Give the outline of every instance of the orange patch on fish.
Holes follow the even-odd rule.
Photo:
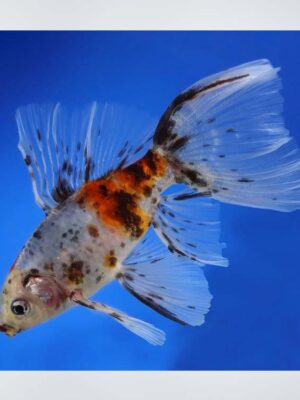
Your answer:
[[[133,191],[137,194],[141,196],[149,197],[150,193],[149,192],[155,184],[158,179],[163,176],[166,172],[167,167],[167,163],[166,159],[159,154],[152,151],[149,151],[144,157],[133,164],[124,169],[118,170],[114,173],[114,179],[118,181],[123,188],[128,191]]]
[[[156,153],[149,151],[144,157],[135,163],[124,169],[113,172],[103,178],[85,184],[79,192],[77,196],[78,203],[83,207],[87,207],[93,209],[96,213],[99,219],[105,224],[117,230],[124,235],[129,235],[133,238],[138,238],[148,229],[150,221],[150,217],[145,213],[140,204],[144,197],[150,197],[152,189],[158,179],[165,174],[167,166],[167,162],[163,157]]]

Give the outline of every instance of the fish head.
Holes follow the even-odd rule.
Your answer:
[[[45,275],[36,275],[32,273],[14,266],[9,273],[2,292],[0,318],[0,331],[11,337],[22,331],[34,326],[51,318],[61,312],[66,308],[68,301],[68,297],[66,292],[56,281],[53,277]]]

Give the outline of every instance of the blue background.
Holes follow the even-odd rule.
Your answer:
[[[89,369],[104,370],[225,370],[274,369],[287,370],[300,368],[300,309],[299,290],[300,284],[299,243],[300,212],[282,213],[226,205],[222,205],[222,239],[227,242],[226,256],[231,260],[231,268],[206,267],[206,274],[214,297],[211,310],[204,325],[198,328],[183,327],[165,319],[136,300],[115,282],[97,294],[98,298],[131,314],[151,322],[167,332],[167,343],[162,347],[153,347],[135,336],[108,318],[78,307],[46,323],[12,338],[0,335],[0,370],[36,370],[40,369],[63,370]],[[33,102],[61,101],[69,106],[94,100],[111,101],[140,108],[155,116],[159,117],[172,98],[183,89],[202,77],[238,64],[259,58],[269,58],[274,65],[282,67],[281,75],[284,87],[286,125],[300,144],[300,54],[300,33],[296,32],[0,32],[0,172],[1,178],[0,223],[0,278],[1,284],[22,245],[44,216],[34,202],[29,177],[17,148],[18,135],[14,118],[15,109],[22,104]]]

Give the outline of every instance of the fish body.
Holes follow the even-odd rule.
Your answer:
[[[103,285],[111,281],[120,271],[120,266],[140,239],[144,236],[152,222],[161,192],[168,184],[167,164],[163,158],[157,154],[149,152],[146,156],[123,170],[115,171],[102,178],[87,183],[70,197],[63,202],[61,206],[48,216],[33,234],[22,251],[14,266],[27,273],[34,275],[46,274],[52,277],[70,291],[78,289],[86,296],[90,296],[100,289]]]
[[[40,277],[48,278],[46,285],[50,283],[57,285],[60,289],[54,292],[52,297],[47,299],[47,306],[55,308],[57,314],[74,305],[69,300],[70,292],[79,291],[84,297],[89,297],[94,294],[118,275],[122,275],[121,265],[137,243],[146,233],[152,221],[161,191],[170,185],[171,179],[166,160],[158,153],[149,151],[144,157],[126,168],[115,171],[102,178],[85,183],[80,189],[67,199],[56,209],[52,211],[35,231],[22,250],[13,267],[14,271],[21,272],[22,278],[27,280],[25,287],[29,288],[36,285]],[[12,291],[15,297],[15,289],[10,283],[15,280],[10,276],[8,284],[7,295]]]
[[[161,314],[177,322],[193,326],[201,326],[210,307],[211,297],[202,267],[209,264],[227,266],[227,261],[222,254],[224,244],[219,241],[218,201],[281,211],[292,211],[300,206],[300,153],[284,127],[280,114],[280,101],[277,71],[264,59],[231,69],[198,82],[175,98],[158,122],[152,139],[136,135],[137,146],[131,145],[126,134],[123,141],[118,139],[118,132],[127,132],[123,122],[118,131],[112,109],[99,111],[95,102],[88,111],[66,117],[57,105],[46,108],[26,107],[17,113],[20,142],[19,146],[31,177],[36,201],[45,211],[46,217],[25,245],[11,269],[3,288],[0,330],[10,336],[55,316],[76,304],[105,313],[134,333],[155,345],[164,343],[164,333],[152,325],[132,317],[107,305],[89,299],[104,286],[115,278],[138,299]],[[166,189],[177,183],[184,184],[186,189],[165,195]],[[101,135],[102,131],[109,147],[101,153]],[[65,133],[76,129],[77,135],[66,139]],[[104,169],[101,162],[109,159]],[[134,125],[127,124],[130,133]],[[115,164],[110,161],[115,153]]]

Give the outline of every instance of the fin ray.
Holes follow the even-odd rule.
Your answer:
[[[199,81],[176,98],[167,110],[158,124],[153,142],[170,158],[180,163],[183,174],[179,179],[201,191],[210,191],[214,198],[227,203],[285,211],[291,211],[300,208],[300,153],[296,142],[291,138],[282,118],[283,100],[280,92],[281,84],[277,68],[273,67],[268,60],[257,60],[219,73]]]
[[[119,274],[118,279],[126,289],[145,304],[166,317],[182,324],[187,324],[193,326],[198,326],[204,323],[205,315],[209,310],[212,297],[208,288],[208,284],[203,272],[202,268],[194,264],[185,257],[180,257],[170,253],[157,237],[152,228],[142,243],[138,244],[131,254],[124,262],[122,273]]]
[[[83,298],[81,294],[75,291],[71,295],[71,301],[88,308],[98,311],[102,312],[111,317],[116,321],[133,333],[142,338],[148,342],[153,345],[163,345],[165,340],[165,336],[164,332],[158,329],[151,324],[130,316],[120,311],[105,304],[100,303],[96,302]]]
[[[158,235],[171,251],[184,256],[201,265],[205,264],[209,264],[221,266],[228,266],[228,260],[222,256],[222,251],[225,246],[220,240],[219,204],[214,199],[207,197],[198,197],[202,194],[189,190],[184,190],[170,195],[163,195],[157,209],[153,224]]]
[[[79,110],[69,111],[59,104],[31,105],[20,107],[15,114],[19,133],[19,147],[31,177],[35,199],[38,205],[46,211],[55,207],[79,189],[81,185],[87,181],[101,177],[109,171],[122,166],[126,166],[140,158],[150,148],[153,131],[153,124],[150,118],[144,114],[132,109],[126,109],[114,104],[101,105],[95,102]]]

